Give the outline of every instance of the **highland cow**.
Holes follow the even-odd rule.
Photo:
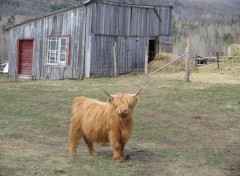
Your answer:
[[[120,93],[115,95],[109,95],[106,91],[105,93],[110,97],[107,102],[102,102],[97,100],[84,97],[77,97],[73,100],[73,104],[71,124],[69,135],[70,149],[70,155],[76,155],[76,151],[80,138],[83,137],[88,147],[90,154],[94,156],[96,155],[93,145],[94,142],[99,143],[110,143],[112,147],[113,151],[113,159],[118,162],[124,159],[124,148],[128,140],[129,140],[134,123],[134,110],[138,101],[137,95],[141,92],[141,89],[138,93],[134,94],[124,94]]]

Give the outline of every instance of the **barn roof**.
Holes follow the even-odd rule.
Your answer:
[[[84,6],[90,3],[95,2],[101,3],[110,4],[121,6],[131,7],[144,8],[150,8],[152,9],[156,7],[168,7],[173,8],[173,6],[168,4],[164,2],[160,5],[141,5],[131,4],[121,3],[111,0],[87,0],[85,1],[84,1],[78,5],[72,6],[55,12],[44,15],[39,17],[33,18],[17,24],[7,27],[7,30],[9,30],[18,26],[35,21],[43,18],[57,14],[59,14],[79,7]]]

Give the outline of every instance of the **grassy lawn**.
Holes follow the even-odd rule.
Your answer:
[[[1,139],[0,148],[0,175],[16,175],[20,176],[45,175],[67,175],[71,176],[80,175],[118,176],[123,175],[172,175],[217,176],[236,175],[240,174],[240,84],[224,84],[195,81],[188,83],[181,80],[154,76],[150,78],[137,75],[129,75],[116,78],[98,78],[81,80],[47,81],[21,81],[7,79],[6,75],[0,74],[0,135]],[[68,153],[68,134],[70,122],[72,101],[74,97],[82,95],[104,101],[108,98],[103,91],[105,90],[112,94],[119,92],[136,93],[140,88],[144,89],[139,96],[140,100],[136,110],[135,125],[132,135],[124,153],[130,155],[130,159],[116,165],[112,159],[112,151],[110,146],[104,146],[100,144],[94,144],[99,156],[93,157],[89,155],[86,144],[81,140],[77,153],[77,157],[70,157]]]

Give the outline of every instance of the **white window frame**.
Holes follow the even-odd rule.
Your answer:
[[[61,65],[65,66],[68,62],[68,57],[69,37],[63,36],[65,37],[58,37],[50,36],[52,37],[48,37],[47,42],[47,65]],[[54,47],[54,45],[53,45],[49,43],[54,43],[55,41],[55,47],[56,48],[52,48]],[[64,39],[65,41],[65,47],[62,42]]]

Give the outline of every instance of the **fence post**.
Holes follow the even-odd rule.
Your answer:
[[[114,57],[114,77],[117,77],[118,73],[117,62],[117,45],[116,40],[113,47]]]
[[[146,46],[145,49],[145,63],[144,68],[145,76],[148,76],[148,46]]]
[[[220,53],[216,52],[217,58],[217,64],[219,70],[219,54]]]
[[[196,67],[197,65],[197,58],[198,58],[196,54],[195,59],[195,63],[194,61],[195,65]]]
[[[185,60],[185,80],[186,82],[190,82],[189,75],[190,74],[189,67],[189,38],[187,38],[187,45],[185,49],[185,55],[186,53]]]

